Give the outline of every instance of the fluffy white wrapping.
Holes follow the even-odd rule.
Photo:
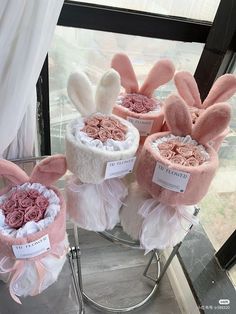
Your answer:
[[[82,139],[75,135],[76,126],[82,118],[75,119],[67,125],[66,136],[66,156],[68,169],[78,177],[82,182],[87,183],[101,183],[104,179],[107,162],[131,158],[135,155],[139,145],[139,132],[132,124],[127,121],[116,116],[113,116],[117,119],[121,121],[120,122],[128,127],[128,132],[127,134],[132,141],[128,140],[125,145],[125,148],[122,147],[121,150],[112,151],[102,148],[96,146],[92,146],[90,142],[88,143],[82,142]],[[115,148],[110,141],[108,147],[111,146],[117,150],[117,143]]]
[[[144,248],[146,253],[153,249],[164,249],[168,247],[172,247],[183,240],[189,229],[192,224],[197,222],[197,218],[193,216],[194,212],[194,206],[186,206],[172,207],[162,204],[150,197],[150,195],[141,189],[136,182],[131,184],[128,196],[124,202],[128,205],[122,207],[120,215],[121,225],[126,233],[136,240],[140,240],[141,247]]]
[[[24,237],[42,230],[52,223],[60,210],[60,201],[58,197],[55,192],[51,189],[49,189],[39,183],[30,183],[28,182],[21,185],[18,185],[14,187],[7,193],[0,196],[0,232],[4,235],[10,236],[15,238]],[[8,226],[5,222],[5,216],[1,207],[5,200],[13,193],[20,190],[27,191],[31,189],[37,190],[41,194],[48,199],[49,203],[43,219],[37,222],[31,221],[28,222],[19,229],[15,229]]]
[[[86,184],[79,182],[75,175],[68,178],[66,187],[67,211],[70,218],[80,227],[88,230],[97,231],[102,231],[115,228],[114,227],[119,221],[119,211],[128,192],[127,188],[120,178],[115,178],[106,180],[100,184]]]
[[[14,294],[20,297],[25,297],[29,295],[33,295],[41,293],[43,291],[56,281],[59,275],[66,260],[67,249],[69,246],[68,240],[66,235],[64,240],[56,245],[53,252],[56,252],[56,255],[50,253],[46,256],[36,261],[28,260],[21,261],[21,263],[24,263],[22,272],[20,276],[15,280],[11,287]],[[0,253],[0,279],[7,283],[10,281],[13,272],[9,272],[1,275],[1,272],[13,267],[16,260],[9,257],[6,257]],[[39,278],[36,263],[39,263],[43,270],[43,274],[41,280],[41,284],[39,284]]]

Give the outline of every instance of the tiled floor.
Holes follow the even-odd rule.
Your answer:
[[[124,307],[141,301],[148,293],[152,287],[152,283],[147,279],[142,276],[143,271],[149,257],[143,255],[143,251],[126,248],[114,244],[102,238],[94,232],[79,231],[82,256],[82,268],[84,289],[88,295],[97,301],[107,306]],[[72,314],[79,313],[74,293],[69,265],[66,263],[58,281],[39,296],[22,299],[23,306],[17,304],[10,298],[6,285],[0,282],[0,314]],[[135,312],[137,313],[148,314],[180,314],[179,308],[168,279],[165,275],[153,300],[143,308]],[[86,304],[86,314],[90,314],[101,313]],[[155,270],[155,265],[151,265],[151,272]]]

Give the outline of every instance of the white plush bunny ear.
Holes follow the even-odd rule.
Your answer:
[[[191,135],[192,131],[192,123],[190,114],[187,106],[183,99],[182,99],[178,96],[173,94],[169,96],[166,100],[164,107],[164,114],[167,125],[172,134],[179,136],[182,136]]]
[[[204,108],[207,108],[212,105],[216,103],[227,101],[236,91],[236,77],[232,74],[225,74],[218,78],[213,85],[208,95],[203,103]]]
[[[169,60],[168,59],[164,59],[159,61],[152,67],[146,79],[142,85],[139,91],[139,93],[144,95],[148,97],[151,97],[155,89],[165,84],[172,79],[174,74],[175,70],[173,63]]]
[[[85,73],[79,71],[71,74],[69,77],[67,85],[67,90],[69,97],[77,109],[81,114],[83,116],[85,116],[95,112],[95,104],[93,96],[93,92],[91,83]]]
[[[192,137],[200,143],[204,145],[213,139],[224,131],[228,126],[230,121],[231,115],[231,106],[226,103],[218,103],[208,108],[203,112],[197,120],[196,124],[193,127]]]
[[[125,89],[127,94],[128,93],[137,93],[139,88],[136,76],[131,62],[127,55],[122,53],[115,54],[111,62],[111,67],[116,70],[119,74],[121,79],[121,84]]]
[[[180,96],[184,99],[188,106],[194,106],[192,107],[202,108],[202,104],[197,84],[194,78],[190,72],[185,71],[181,71],[177,73],[176,73],[174,77],[174,81],[177,89]]]
[[[97,87],[95,98],[96,108],[97,111],[105,114],[109,114],[112,113],[112,110],[116,102],[118,96],[120,92],[120,77],[118,73],[114,70],[110,69],[103,75]]]

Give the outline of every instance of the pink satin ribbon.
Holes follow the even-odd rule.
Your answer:
[[[10,274],[10,278],[8,282],[10,281],[9,286],[9,291],[11,296],[17,304],[22,304],[20,300],[16,295],[13,290],[13,287],[16,282],[21,276],[28,260],[31,260],[29,259],[25,260],[21,259],[15,260],[14,265],[10,268],[4,268],[4,265],[12,258],[8,257],[3,257],[1,261],[0,262],[0,274],[5,274],[15,272],[12,274]],[[42,284],[45,276],[46,270],[46,269],[43,265],[39,259],[34,261],[39,281],[38,282],[38,286],[31,292],[31,296],[39,294],[41,291]],[[51,255],[59,259],[64,258],[68,251],[68,247],[64,246],[64,248],[61,254],[58,254],[55,249],[50,252],[47,256]]]

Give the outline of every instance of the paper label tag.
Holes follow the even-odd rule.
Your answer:
[[[131,157],[133,158],[121,160],[108,162],[106,167],[105,178],[106,179],[122,176],[132,172],[136,158],[137,157]]]
[[[169,190],[177,192],[184,193],[186,189],[190,177],[190,173],[187,172],[177,171],[169,168],[160,163],[157,162],[156,165],[152,180],[155,183]]]
[[[48,235],[46,235],[37,240],[26,244],[20,245],[12,245],[12,247],[14,254],[16,258],[21,259],[31,258],[37,256],[46,252],[50,250],[51,247]]]
[[[153,120],[139,119],[131,117],[127,117],[127,121],[131,122],[135,127],[139,130],[140,136],[146,136],[150,135],[153,124]]]

